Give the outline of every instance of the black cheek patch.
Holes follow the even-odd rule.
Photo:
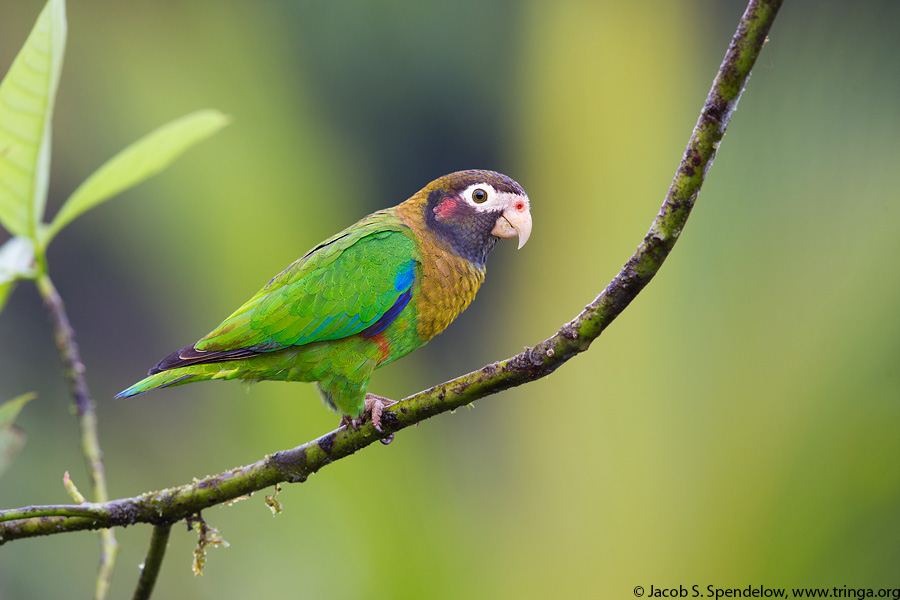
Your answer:
[[[424,212],[426,226],[437,235],[448,241],[455,253],[479,266],[483,266],[487,255],[499,239],[490,234],[502,211],[486,212],[479,212],[457,196],[448,195],[436,189],[430,193]]]

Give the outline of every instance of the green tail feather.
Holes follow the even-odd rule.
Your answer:
[[[160,388],[189,383],[196,380],[194,374],[190,373],[185,373],[183,369],[163,371],[147,377],[119,393],[114,398],[126,398],[135,396]]]

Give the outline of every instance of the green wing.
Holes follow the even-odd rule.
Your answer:
[[[389,212],[381,211],[366,218],[319,245],[274,278],[249,301],[193,346],[196,350],[204,352],[226,351],[244,348],[257,352],[275,351],[289,346],[336,339],[356,334],[377,326],[384,315],[393,318],[392,308],[408,301],[420,256],[412,233]]]

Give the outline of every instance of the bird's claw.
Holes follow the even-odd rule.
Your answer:
[[[364,416],[369,415],[372,423],[378,433],[383,433],[381,425],[381,418],[384,408],[397,402],[374,394],[366,393]]]
[[[358,418],[354,418],[344,415],[341,420],[340,425],[349,427],[355,430],[359,429],[365,421],[368,415],[374,427],[378,433],[383,433],[381,417],[384,408],[397,403],[397,401],[382,397],[371,393],[367,393],[364,404],[364,410],[362,416]],[[392,434],[382,440],[383,443],[390,443],[393,437]]]

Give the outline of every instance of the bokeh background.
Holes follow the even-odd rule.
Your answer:
[[[189,568],[196,535],[176,526],[157,589],[158,598],[630,598],[634,587],[900,587],[900,267],[898,168],[900,164],[900,3],[785,2],[684,234],[656,279],[589,350],[548,378],[429,421],[283,490],[284,513],[273,518],[261,496],[203,514],[232,546],[211,550],[205,576],[196,579]],[[70,0],[68,45],[54,123],[50,213],[101,162],[154,127],[203,106],[224,110],[234,122],[164,173],[76,221],[50,246],[49,265],[78,335],[99,417],[111,495],[129,496],[226,470],[317,437],[337,425],[309,385],[212,383],[162,391],[129,402],[111,399],[165,354],[202,336],[276,273],[316,243],[376,208],[397,204],[438,175],[472,166],[501,170],[521,182],[532,198],[535,234],[523,250],[501,243],[490,259],[488,279],[472,308],[430,346],[376,373],[371,389],[396,399],[504,357],[549,336],[601,290],[633,251],[659,207],[744,4],[735,0],[370,2],[366,0],[138,2]],[[61,480],[66,469],[85,492],[89,484],[47,320],[33,286],[21,284],[0,316],[0,400],[37,390],[18,420],[29,436],[24,450],[0,481],[0,507],[68,502]],[[87,597],[92,591],[98,557],[97,536],[86,532],[0,546],[0,599]],[[7,69],[43,5],[39,0],[0,0],[0,65]],[[111,597],[130,597],[151,531],[139,526],[116,531],[121,547]]]

